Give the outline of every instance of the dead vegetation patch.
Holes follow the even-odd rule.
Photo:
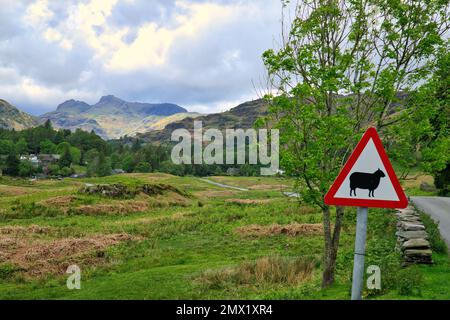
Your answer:
[[[144,212],[156,208],[161,208],[173,206],[180,206],[185,207],[191,205],[191,200],[176,193],[169,192],[163,195],[158,195],[154,197],[151,197],[145,194],[140,194],[136,199],[130,200],[113,200],[106,203],[100,203],[89,205],[83,205],[70,209],[72,214],[99,215],[118,214],[123,215],[140,212]]]
[[[259,225],[255,224],[239,227],[235,229],[236,233],[246,236],[252,236],[259,237],[276,235],[283,234],[290,236],[309,235],[315,235],[323,233],[323,228],[322,224],[307,224],[291,223],[293,224],[283,225],[276,224],[268,225]]]
[[[10,226],[0,227],[0,235],[21,235],[40,234],[47,234],[50,232],[51,228],[47,227],[43,227],[38,225],[31,225],[26,227],[22,226]]]
[[[138,212],[142,212],[148,210],[150,206],[148,202],[135,200],[125,200],[123,201],[118,201],[111,203],[103,203],[91,205],[82,205],[78,207],[70,209],[72,212],[76,214],[94,215],[109,214],[126,214]]]
[[[276,199],[227,199],[224,201],[228,203],[243,204],[264,204],[269,203],[274,201]]]
[[[12,186],[0,185],[0,195],[3,196],[18,196],[34,193],[38,190],[32,188],[22,187]]]
[[[0,263],[6,263],[11,264],[17,267],[17,271],[26,276],[31,277],[40,277],[49,274],[64,274],[68,266],[75,263],[81,267],[94,266],[105,262],[105,254],[104,250],[108,247],[127,241],[137,240],[140,238],[123,233],[118,234],[98,235],[82,238],[69,238],[50,241],[34,240],[23,238],[15,238],[8,236],[0,236]]]
[[[259,258],[256,261],[244,262],[237,266],[219,270],[211,270],[204,272],[201,276],[196,279],[200,284],[209,288],[221,288],[232,285],[253,285],[272,284],[297,285],[310,279],[313,273],[316,263],[312,258],[295,258],[275,256]]]
[[[39,204],[45,205],[56,206],[67,206],[71,205],[74,201],[78,200],[78,197],[71,195],[67,195],[69,196],[59,196],[50,198],[39,202]]]

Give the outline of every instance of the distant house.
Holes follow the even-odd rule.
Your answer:
[[[237,168],[231,167],[233,168],[228,168],[226,172],[227,175],[230,176],[238,176],[240,174],[240,170],[241,169]]]
[[[26,160],[31,162],[35,167],[39,166],[40,163],[38,157],[36,155],[32,154],[28,155],[24,155],[20,156],[20,160],[23,161],[25,161]]]
[[[39,164],[43,167],[45,167],[51,164],[55,163],[60,160],[61,156],[58,154],[39,154],[38,157]]]
[[[50,170],[49,171],[49,166],[56,163],[60,158],[61,156],[57,154],[39,154],[38,156],[39,164],[43,169],[43,173],[46,174],[48,174]]]
[[[118,174],[124,174],[125,172],[124,170],[120,169],[113,169],[112,172],[113,175]]]

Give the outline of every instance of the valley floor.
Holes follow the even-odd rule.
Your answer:
[[[284,178],[234,177],[209,177],[215,183],[235,186],[241,189],[224,188],[195,177],[178,177],[165,174],[128,174],[101,178],[27,181],[0,177],[0,299],[349,299],[353,258],[355,211],[350,208],[346,211],[338,259],[336,284],[326,291],[320,288],[323,243],[321,214],[319,210],[299,203],[297,199],[284,196],[283,192],[292,191],[292,181]],[[392,211],[371,209],[369,215],[366,264],[381,266],[382,290],[375,292],[364,290],[365,299],[450,299],[450,265],[447,253],[434,253],[435,265],[399,268],[399,256],[395,249],[395,216]],[[109,184],[123,183],[131,188],[148,184],[163,184],[175,187],[161,194],[151,195],[140,193],[132,197],[116,198],[78,192],[87,184]],[[67,267],[74,264],[81,268],[81,290],[69,290],[66,285]]]

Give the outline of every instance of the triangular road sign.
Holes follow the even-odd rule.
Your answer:
[[[325,203],[329,205],[348,206],[390,208],[405,208],[408,203],[407,199],[401,187],[375,128],[369,128],[363,136],[336,179],[325,197]]]

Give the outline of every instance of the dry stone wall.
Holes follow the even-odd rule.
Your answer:
[[[432,253],[430,244],[428,240],[428,235],[422,222],[419,214],[413,206],[409,206],[405,209],[401,209],[396,211],[398,219],[396,236],[398,245],[397,248],[401,251],[404,265],[417,264],[432,264]]]

